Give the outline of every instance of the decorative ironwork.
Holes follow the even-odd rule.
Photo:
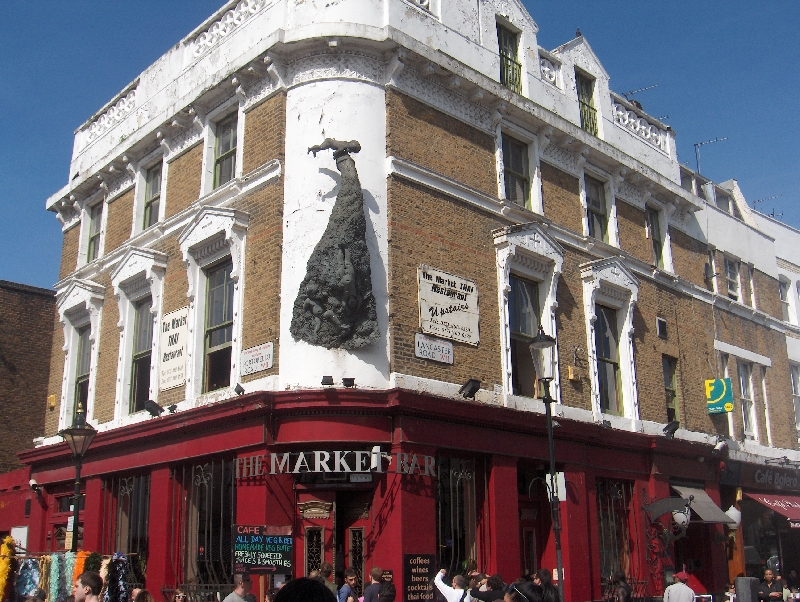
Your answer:
[[[580,110],[581,128],[596,137],[598,133],[597,116],[593,100],[594,90],[594,81],[576,73],[576,84]]]
[[[306,575],[315,570],[319,570],[321,564],[323,560],[323,528],[308,528],[305,532],[306,558]]]
[[[500,83],[504,86],[517,93],[517,94],[521,94],[522,90],[521,81],[521,64],[512,58],[501,54],[500,59],[501,72],[500,77]]]
[[[600,555],[600,576],[603,580],[617,571],[622,571],[631,579],[635,579],[634,571],[638,568],[632,558],[633,552],[631,538],[633,532],[630,527],[632,508],[631,500],[633,492],[633,482],[597,478],[597,503]]]
[[[189,585],[196,594],[198,602],[221,595],[220,600],[232,589],[228,585],[231,581],[233,571],[231,545],[232,527],[235,522],[235,506],[234,466],[231,460],[214,459],[204,463],[184,465],[173,469],[172,518],[172,532],[175,539],[171,548],[173,569],[179,581]]]
[[[149,545],[148,536],[150,496],[150,475],[134,475],[130,476],[109,478],[103,481],[103,502],[101,532],[101,549],[103,554],[124,553],[129,557],[130,570],[126,580],[131,587],[143,587],[146,580],[146,569]]]
[[[364,528],[349,528],[349,552],[351,565],[356,571],[357,575],[356,592],[358,598],[363,594],[364,572]]]

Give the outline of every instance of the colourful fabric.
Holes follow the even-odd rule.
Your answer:
[[[129,569],[129,565],[126,557],[120,552],[114,554],[109,565],[108,574],[107,585],[104,598],[104,602],[129,602],[129,598],[126,580]]]
[[[50,557],[50,570],[49,587],[46,591],[48,592],[48,602],[58,602],[59,588],[61,565],[59,561],[59,555],[54,553]]]
[[[38,588],[38,584],[40,579],[39,564],[38,559],[30,558],[26,558],[23,562],[20,568],[15,587],[16,593],[21,597],[28,596],[32,594],[34,590]]]
[[[89,571],[96,572],[100,573],[101,571],[103,560],[102,556],[96,552],[91,552],[86,558],[83,570],[82,572]]]
[[[58,593],[57,602],[64,602],[71,591],[71,584],[67,588],[67,580],[69,577],[66,572],[66,563],[64,554],[58,554],[59,572]]]
[[[13,566],[15,551],[14,545],[15,543],[13,537],[6,536],[3,540],[0,546],[0,600],[6,600],[10,599],[13,588],[14,575]]]
[[[64,580],[68,596],[71,593],[72,585],[74,581],[73,577],[74,573],[75,560],[76,554],[70,551],[65,553],[64,558]]]
[[[39,574],[40,572],[38,587],[43,590],[49,595],[50,574],[51,568],[51,556],[41,556],[39,560]]]
[[[84,550],[82,550],[77,553],[75,560],[75,564],[73,570],[72,582],[73,584],[77,577],[85,571],[85,564],[87,560],[91,553]]]

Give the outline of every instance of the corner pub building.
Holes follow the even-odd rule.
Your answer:
[[[361,581],[373,564],[392,570],[403,600],[420,599],[410,583],[412,559],[434,570],[499,572],[507,580],[557,562],[545,476],[549,462],[545,414],[528,345],[540,326],[558,341],[552,357],[556,458],[566,601],[602,599],[610,573],[625,570],[637,596],[660,596],[674,571],[688,570],[696,591],[721,592],[730,577],[780,564],[800,566],[800,546],[790,521],[797,495],[800,330],[798,323],[798,232],[749,209],[734,180],[717,185],[677,163],[674,131],[609,89],[609,77],[583,36],[549,51],[537,45],[537,25],[518,0],[346,0],[320,5],[284,0],[229,1],[77,129],[68,184],[46,202],[64,226],[45,436],[19,456],[27,468],[6,477],[11,509],[0,527],[26,526],[28,551],[63,550],[75,467],[59,434],[81,409],[98,433],[83,462],[78,545],[84,550],[131,553],[135,580],[166,596],[177,586],[195,595],[229,590],[236,524],[292,536],[291,575],[304,576],[324,561],[357,569]],[[710,414],[705,381],[726,389],[728,408]],[[42,487],[23,500],[12,479]],[[690,504],[688,523],[676,513]],[[461,395],[470,378],[480,385]]]

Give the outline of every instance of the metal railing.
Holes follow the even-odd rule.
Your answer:
[[[598,130],[596,109],[582,98],[579,101],[581,125],[582,129],[595,136],[597,136]]]
[[[501,68],[500,77],[500,81],[502,85],[521,95],[521,64],[512,58],[500,53],[500,64]]]

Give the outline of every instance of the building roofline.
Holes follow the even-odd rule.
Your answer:
[[[39,295],[49,297],[55,299],[56,291],[51,289],[47,289],[21,283],[17,283],[0,279],[0,288]]]

